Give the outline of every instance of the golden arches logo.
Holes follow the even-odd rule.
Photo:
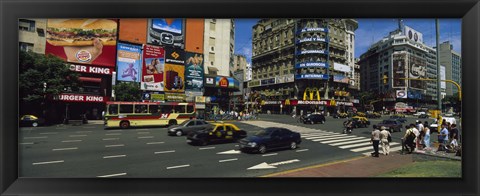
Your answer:
[[[320,94],[318,88],[314,88],[316,87],[312,88],[306,88],[304,92],[303,99],[305,101],[309,101],[307,100],[313,101],[314,99],[314,95],[316,95],[316,100],[319,101],[321,100]],[[309,96],[307,98],[307,92]],[[307,99],[308,98],[310,99]]]
[[[288,99],[286,99],[284,105],[290,105],[290,100]]]

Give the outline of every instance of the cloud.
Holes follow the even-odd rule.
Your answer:
[[[238,54],[245,55],[247,59],[247,63],[248,61],[250,64],[252,55],[252,50],[251,46],[245,46],[241,48],[240,49],[238,52]]]

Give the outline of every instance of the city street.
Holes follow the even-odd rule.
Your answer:
[[[251,121],[233,122],[240,128],[247,131],[248,136],[264,127],[274,126],[287,128],[302,134],[302,142],[296,150],[290,150],[270,151],[264,154],[253,154],[241,153],[237,143],[211,144],[207,146],[193,146],[186,143],[186,137],[167,136],[167,128],[156,127],[152,128],[120,129],[103,130],[103,124],[93,123],[79,126],[63,125],[47,127],[29,127],[21,128],[19,136],[20,176],[25,177],[174,177],[255,177],[283,171],[362,156],[368,156],[373,149],[369,141],[371,127],[355,129],[351,135],[340,134],[343,129],[342,122],[346,119],[335,119],[327,117],[327,123],[314,125],[297,123],[295,118],[285,115],[261,115],[259,120]],[[391,147],[393,151],[401,150],[400,139],[404,133],[397,132],[392,134],[393,141]],[[371,124],[377,124],[383,119],[389,117],[385,116],[381,119],[370,119]],[[409,123],[413,123],[415,119],[407,117]],[[436,138],[436,134],[432,134],[432,142]]]

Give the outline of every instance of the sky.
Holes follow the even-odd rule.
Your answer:
[[[359,24],[358,28],[355,32],[356,39],[355,42],[355,57],[357,58],[362,54],[367,51],[370,46],[389,34],[392,31],[398,28],[398,19],[356,19]],[[235,54],[241,54],[247,56],[247,62],[251,62],[252,50],[252,28],[259,19],[235,19]],[[440,42],[449,41],[453,46],[454,51],[461,53],[461,19],[439,19]],[[423,38],[424,42],[427,46],[434,47],[436,40],[435,36],[436,32],[435,27],[435,19],[402,19],[404,24],[414,29],[423,34]]]

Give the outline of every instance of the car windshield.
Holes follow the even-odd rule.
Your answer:
[[[384,119],[383,124],[394,124],[394,121],[386,120],[385,121]]]
[[[255,135],[258,136],[267,136],[271,134],[274,130],[272,129],[267,129],[269,128],[262,130],[256,133]]]
[[[192,121],[188,120],[183,122],[179,125],[183,126]]]

